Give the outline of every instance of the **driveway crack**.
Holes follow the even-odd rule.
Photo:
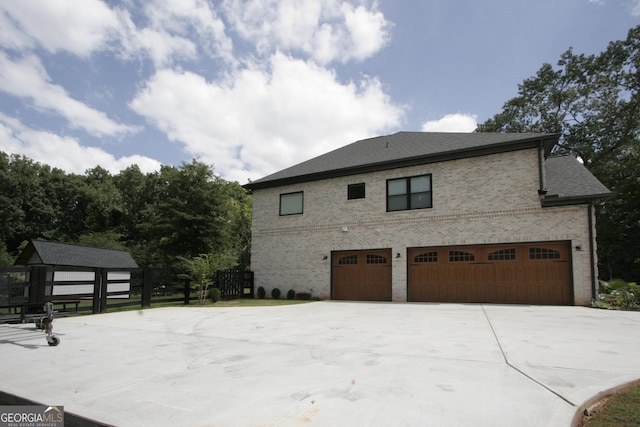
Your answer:
[[[577,407],[577,405],[558,392],[554,390],[537,379],[531,376],[516,366],[511,364],[505,352],[499,339],[488,315],[483,304],[482,306],[481,304],[482,310],[491,330],[495,340],[506,364],[506,365],[517,372],[545,389],[569,404],[574,407]]]

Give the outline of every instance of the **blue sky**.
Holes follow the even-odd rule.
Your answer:
[[[500,111],[504,102],[517,95],[517,85],[535,73],[543,63],[556,63],[562,53],[572,46],[575,53],[596,54],[604,50],[610,41],[624,39],[629,29],[640,24],[640,0],[230,0],[216,1],[194,0],[19,0],[0,3],[0,151],[23,155],[74,174],[99,165],[115,173],[135,163],[145,172],[157,171],[162,163],[177,165],[195,158],[212,165],[223,178],[244,183],[363,138],[403,131],[468,131]]]

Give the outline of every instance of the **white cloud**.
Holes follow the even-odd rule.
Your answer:
[[[121,7],[111,8],[101,0],[70,0],[42,1],[25,0],[0,2],[0,23],[3,30],[0,40],[0,46],[13,49],[32,47],[36,43],[51,54],[66,51],[81,57],[88,57],[96,52],[111,51],[124,58],[134,58],[143,53],[151,59],[157,67],[161,67],[181,59],[193,59],[200,53],[221,57],[233,63],[231,39],[226,36],[224,22],[216,14],[208,2],[200,0],[157,0],[144,2],[143,12],[149,26],[139,26],[135,24],[129,11]]]
[[[269,71],[254,65],[240,71],[227,81],[207,82],[203,77],[192,72],[168,70],[158,71],[130,103],[132,109],[149,120],[172,140],[181,142],[191,154],[200,156],[205,162],[215,164],[216,170],[226,178],[245,183],[249,178],[254,179],[362,138],[375,135],[384,130],[397,127],[404,116],[403,108],[393,104],[383,91],[378,80],[366,78],[357,83],[343,84],[338,82],[334,73],[311,62],[294,59],[282,54],[275,54],[270,58]]]
[[[0,2],[0,10],[14,21],[24,34],[36,41],[42,47],[50,52],[65,50],[79,56],[87,56],[97,50],[104,48],[113,36],[119,25],[116,14],[101,1],[97,0],[68,0],[46,1],[23,0],[21,1],[8,1]]]
[[[457,113],[455,114],[448,114],[437,120],[433,120],[422,123],[422,131],[427,132],[473,132],[477,127],[477,116],[468,114]]]
[[[352,60],[363,60],[373,55],[388,43],[390,24],[378,10],[375,3],[367,2],[354,6],[353,2],[332,0],[228,0],[222,5],[227,18],[240,36],[254,44],[258,52],[269,55],[276,51],[284,51],[290,53],[303,53],[321,64],[325,64],[335,61],[346,62]]]
[[[19,154],[44,164],[61,169],[68,173],[82,174],[88,169],[100,166],[115,174],[132,165],[138,165],[143,173],[147,173],[159,170],[161,165],[158,161],[144,156],[136,155],[117,158],[111,154],[99,148],[82,146],[77,139],[58,135],[45,131],[35,130],[21,124],[18,120],[0,113],[0,150],[10,153]]]
[[[61,86],[50,83],[50,79],[39,58],[34,55],[28,55],[17,61],[13,61],[4,53],[0,51],[0,90],[18,97],[30,99],[36,107],[57,113],[67,119],[71,127],[83,129],[95,136],[109,135],[114,136],[136,131],[133,127],[120,124],[112,120],[104,113],[94,109],[70,97]]]
[[[145,13],[150,20],[154,29],[181,36],[187,39],[195,35],[199,46],[204,49],[206,54],[213,54],[234,62],[232,54],[233,44],[231,39],[226,35],[224,23],[213,8],[211,3],[201,0],[155,0],[145,2]]]
[[[640,0],[632,0],[631,3],[631,15],[636,17],[640,16]]]

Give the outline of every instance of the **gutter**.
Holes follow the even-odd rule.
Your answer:
[[[594,211],[594,204],[593,202],[588,205],[588,216],[589,238],[590,271],[591,275],[591,282],[592,300],[595,300],[597,297],[597,288],[596,265],[596,257],[594,241],[595,236],[594,229],[594,223],[593,219]]]
[[[546,184],[545,169],[544,165],[545,157],[545,152],[542,141],[540,141],[538,147],[538,158],[539,180],[539,186],[538,195],[543,196],[547,194]]]

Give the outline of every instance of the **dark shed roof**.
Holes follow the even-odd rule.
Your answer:
[[[558,134],[524,133],[438,133],[416,132],[400,132],[395,134],[361,140],[270,175],[245,185],[249,189],[259,189],[368,172],[392,169],[423,164],[537,147],[541,143],[547,156],[558,141]]]
[[[27,246],[15,261],[14,265],[48,265],[105,268],[138,268],[138,265],[128,252],[119,250],[108,249],[70,244],[37,240],[33,239]]]
[[[545,160],[546,185],[547,193],[543,199],[543,206],[553,206],[582,203],[586,203],[593,199],[606,198],[614,194],[608,189],[594,176],[587,170],[585,166],[574,157],[569,155],[550,157]]]

